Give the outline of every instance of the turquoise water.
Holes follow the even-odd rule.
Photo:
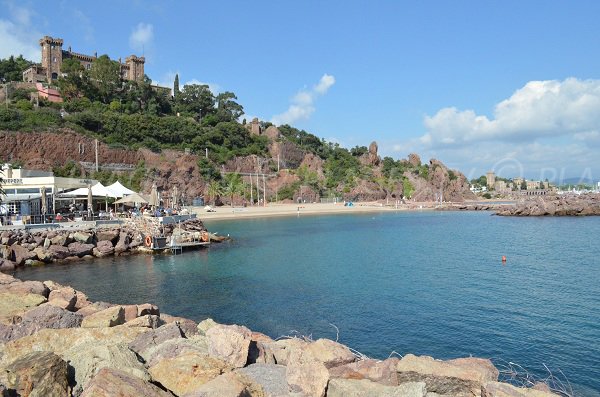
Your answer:
[[[600,251],[598,244],[600,217],[578,218],[505,218],[479,212],[423,212],[366,215],[304,216],[299,217],[213,222],[208,228],[235,237],[233,242],[177,256],[139,256],[105,259],[75,264],[50,266],[20,271],[17,276],[26,279],[51,279],[71,285],[88,293],[91,299],[127,303],[154,302],[165,312],[198,320],[211,317],[220,322],[241,324],[274,337],[295,333],[335,339],[337,326],[340,341],[370,356],[385,358],[392,352],[424,354],[445,358],[473,355],[518,363],[537,376],[546,377],[545,363],[556,375],[561,370],[580,395],[600,396]],[[504,266],[500,260],[504,254],[508,260]]]

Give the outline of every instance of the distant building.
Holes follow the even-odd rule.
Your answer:
[[[515,186],[516,190],[520,190],[524,179],[519,177],[515,177],[517,178],[513,178],[513,182]]]
[[[501,180],[497,180],[499,181],[495,181],[494,188],[494,190],[498,192],[499,193],[505,193],[511,190],[508,187],[506,182]]]
[[[39,42],[41,49],[42,60],[40,64],[34,64],[23,72],[23,81],[28,82],[46,82],[50,83],[62,76],[62,64],[64,59],[75,59],[79,61],[83,67],[87,70],[91,69],[91,65],[97,58],[97,52],[92,56],[73,52],[69,46],[68,50],[63,50],[63,39],[44,36]],[[122,63],[120,57],[118,62],[120,66],[120,75],[123,80],[143,81],[144,77],[144,70],[145,58],[131,55],[125,59],[125,63]]]
[[[526,189],[529,190],[535,190],[540,188],[540,182],[538,181],[533,181],[527,180],[526,183]]]
[[[490,190],[494,188],[496,180],[495,179],[495,173],[492,171],[486,173],[486,181],[487,185]]]

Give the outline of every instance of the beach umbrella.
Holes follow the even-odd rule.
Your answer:
[[[92,188],[91,184],[89,185],[88,186],[87,207],[89,213],[93,213],[93,197]]]
[[[159,205],[159,200],[157,188],[156,184],[154,184],[153,183],[151,192],[150,194],[149,205],[155,207]]]
[[[115,204],[135,204],[137,203],[146,204],[149,202],[148,201],[136,193],[129,195],[122,198],[116,201],[115,200]]]
[[[175,186],[173,187],[172,196],[172,207],[176,207],[177,206],[178,194],[178,190],[177,186]]]

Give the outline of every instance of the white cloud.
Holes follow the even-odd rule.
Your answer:
[[[432,157],[437,158],[462,171],[467,175],[479,176],[489,170],[493,170],[505,177],[522,176],[533,178],[557,176],[555,178],[577,176],[584,172],[592,172],[596,178],[600,177],[600,166],[595,153],[600,145],[600,80],[585,80],[570,78],[565,80],[532,81],[517,90],[508,98],[499,102],[494,108],[493,117],[479,114],[472,110],[462,110],[452,107],[443,108],[434,115],[425,117],[424,122],[426,132],[419,137],[391,145],[392,150],[402,155],[412,152],[420,153],[423,158]]]
[[[143,52],[152,43],[153,37],[153,25],[140,22],[132,31],[129,37],[129,43],[130,47],[136,51]]]
[[[600,129],[600,80],[582,80],[570,78],[563,81],[552,80],[544,81],[531,81],[517,91],[509,98],[496,105],[493,118],[477,114],[472,110],[461,111],[453,107],[443,108],[433,116],[426,116],[424,123],[428,132],[420,138],[422,143],[437,146],[453,145],[481,141],[497,140],[504,141],[530,141],[537,138],[561,136]]]
[[[10,18],[0,18],[0,58],[6,58],[12,55],[16,56],[22,55],[27,59],[39,62],[41,57],[38,41],[42,34],[37,31],[33,26],[32,20],[32,14],[30,10],[26,8],[17,6],[10,2],[6,6],[10,14]]]
[[[313,86],[312,89],[304,89],[298,92],[291,100],[292,103],[286,111],[271,118],[271,122],[276,125],[291,124],[297,121],[308,119],[315,110],[314,103],[318,96],[325,95],[331,86],[335,85],[335,76],[324,74],[316,85]]]

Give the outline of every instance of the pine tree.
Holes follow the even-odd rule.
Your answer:
[[[179,78],[178,74],[176,74],[174,82],[174,86],[173,93],[175,99],[177,99],[178,96],[180,91],[179,88]]]

